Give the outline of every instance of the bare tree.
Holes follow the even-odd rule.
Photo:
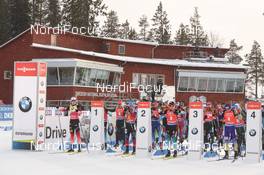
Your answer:
[[[223,47],[224,43],[224,39],[219,36],[218,34],[211,32],[210,31],[208,38],[209,46],[212,47]]]

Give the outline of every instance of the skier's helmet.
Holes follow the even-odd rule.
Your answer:
[[[77,104],[77,98],[75,97],[71,97],[71,104],[74,104],[72,105]]]

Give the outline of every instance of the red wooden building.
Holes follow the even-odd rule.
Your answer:
[[[8,104],[12,104],[13,82],[12,78],[14,61],[46,61],[48,64],[48,93],[47,95],[48,105],[62,105],[73,96],[77,96],[80,101],[85,102],[96,99],[100,99],[139,98],[139,94],[136,89],[122,93],[115,89],[109,92],[98,91],[97,85],[108,85],[112,87],[120,85],[133,83],[133,87],[137,87],[141,85],[145,86],[149,85],[154,86],[160,83],[174,90],[169,92],[179,101],[187,102],[190,96],[194,95],[199,96],[203,95],[210,101],[226,102],[231,100],[234,101],[242,101],[245,97],[244,89],[246,74],[246,66],[228,63],[228,60],[224,56],[228,49],[220,48],[201,47],[170,45],[163,45],[150,42],[94,37],[90,37],[67,32],[64,34],[55,34],[51,32],[41,33],[35,27],[27,30],[8,42],[0,46],[0,99]]]

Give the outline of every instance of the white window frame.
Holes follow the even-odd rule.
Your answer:
[[[121,55],[125,55],[126,51],[126,48],[124,44],[119,44],[118,47],[118,54]],[[123,52],[121,52],[121,47],[123,47]]]
[[[194,71],[180,70],[178,76],[177,91],[180,92],[187,92],[206,93],[229,93],[240,94],[244,94],[245,92],[244,87],[242,92],[235,92],[235,85],[233,92],[226,92],[226,89],[227,81],[234,80],[235,82],[239,80],[244,80],[245,82],[245,74],[241,73],[233,72],[226,72],[206,71]],[[188,86],[187,91],[184,91],[180,90],[180,85],[181,77],[188,77]],[[206,91],[198,91],[199,83],[199,79],[207,79],[207,84]],[[210,78],[216,79],[217,80],[216,84],[216,88],[215,91],[208,91],[209,82]],[[198,90],[196,91],[189,91],[190,79],[192,77],[196,78],[195,87]],[[219,80],[223,80],[223,91],[218,91],[218,86]]]

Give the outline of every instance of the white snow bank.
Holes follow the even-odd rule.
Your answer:
[[[178,158],[173,160],[161,160],[139,159],[133,157],[127,158],[115,157],[111,157],[104,155],[93,155],[86,153],[72,155],[64,154],[49,154],[45,152],[15,151],[11,150],[11,131],[7,132],[0,132],[0,175],[9,175],[7,174],[17,175],[25,174],[30,175],[57,175],[61,174],[66,175],[105,175],[110,174],[121,175],[164,175],[169,174],[192,175],[221,175],[225,174],[254,175],[263,175],[264,171],[264,163],[259,164],[247,165],[241,159],[232,164],[230,161],[208,162],[204,160],[197,162],[188,162],[185,157]]]

